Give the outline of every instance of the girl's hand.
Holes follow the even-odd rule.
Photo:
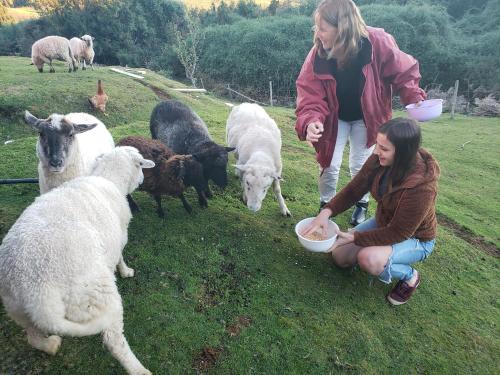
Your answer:
[[[324,128],[322,123],[318,121],[317,121],[310,123],[307,128],[306,140],[312,143],[316,143],[321,138]]]
[[[330,216],[333,212],[328,208],[324,208],[315,218],[312,222],[303,229],[300,234],[303,236],[306,236],[317,231],[319,229],[321,229],[322,236],[325,238],[327,237],[328,221]]]
[[[350,232],[343,232],[339,230],[338,233],[337,231],[338,236],[332,247],[331,251],[341,246],[354,242],[354,231]]]

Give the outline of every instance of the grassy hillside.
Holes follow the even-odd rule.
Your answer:
[[[13,23],[15,23],[35,18],[38,18],[39,16],[38,12],[32,7],[18,7],[16,8],[7,8],[7,14],[13,19]]]
[[[196,206],[196,193],[187,194],[194,207],[192,215],[186,214],[179,199],[163,198],[168,216],[163,220],[156,218],[154,201],[144,193],[133,193],[142,209],[131,221],[125,259],[136,272],[134,279],[117,279],[124,306],[125,334],[133,351],[146,367],[158,374],[181,374],[203,372],[222,374],[259,373],[323,374],[331,373],[378,374],[382,373],[427,374],[493,374],[498,372],[499,334],[499,259],[470,243],[480,239],[500,246],[500,226],[496,220],[500,206],[496,197],[500,185],[499,120],[461,117],[453,122],[446,117],[423,125],[424,144],[439,160],[442,170],[438,212],[457,226],[453,231],[441,225],[434,255],[418,267],[423,277],[422,284],[411,303],[397,308],[390,307],[383,299],[389,287],[374,280],[372,286],[366,273],[333,268],[326,256],[304,252],[292,231],[296,222],[317,212],[317,168],[312,150],[297,140],[293,128],[295,116],[292,109],[266,108],[282,129],[284,170],[282,190],[293,218],[281,218],[276,200],[269,193],[260,212],[250,213],[240,200],[240,186],[232,172],[228,189],[217,191],[206,210]],[[24,58],[0,57],[0,178],[36,177],[35,134],[21,119],[25,108],[42,118],[53,112],[91,111],[85,98],[95,93],[97,79],[102,79],[109,98],[107,117],[96,114],[110,129],[116,141],[128,134],[148,135],[148,120],[152,109],[160,100],[157,95],[181,100],[190,106],[204,119],[216,141],[224,143],[225,122],[230,109],[212,95],[176,93],[171,89],[182,85],[148,71],[145,80],[154,90],[128,77],[111,72],[106,68],[68,74],[61,63],[54,74],[41,74]],[[30,347],[21,329],[0,308],[0,373],[123,374],[122,368],[102,346],[100,337],[65,338],[60,352],[52,358]],[[35,185],[0,186],[0,240],[38,193]],[[349,211],[337,219],[339,226],[346,229],[349,215]],[[345,159],[340,185],[346,184],[347,163]],[[459,238],[465,227],[472,241],[467,242]]]

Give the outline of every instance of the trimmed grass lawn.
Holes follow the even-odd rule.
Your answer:
[[[241,188],[230,166],[230,184],[224,191],[216,190],[207,210],[197,207],[195,191],[186,195],[195,210],[189,216],[178,199],[164,198],[167,216],[163,221],[156,216],[154,200],[142,192],[133,193],[142,209],[130,222],[129,242],[124,251],[126,262],[137,271],[135,278],[117,280],[124,306],[125,334],[134,353],[155,374],[181,374],[203,372],[222,374],[326,374],[330,373],[381,374],[497,374],[499,370],[499,259],[464,241],[445,227],[440,227],[435,250],[426,262],[416,266],[422,273],[422,284],[409,304],[394,309],[383,298],[390,288],[358,270],[343,270],[333,267],[326,255],[304,252],[294,235],[294,223],[318,212],[317,167],[312,149],[297,140],[293,127],[295,119],[293,109],[275,107],[266,109],[281,128],[283,140],[283,194],[293,218],[283,218],[270,192],[259,212],[251,213],[240,200]],[[99,78],[110,98],[107,107],[108,117],[96,114],[109,128],[116,141],[127,134],[149,135],[149,115],[159,99],[150,88],[128,77],[111,72],[107,67],[67,74],[63,63],[56,65],[56,74],[39,74],[27,58],[0,56],[0,178],[36,177],[37,159],[35,153],[36,134],[21,120],[25,108],[40,118],[53,113],[92,112],[85,98],[94,95]],[[422,124],[424,144],[440,162],[442,172],[437,212],[498,249],[500,243],[498,222],[500,181],[500,120],[460,116],[452,122],[446,113],[438,120]],[[60,352],[52,358],[28,346],[24,332],[0,309],[0,373],[121,374],[125,372],[101,344],[101,337],[64,338]],[[210,94],[182,94],[171,90],[182,85],[147,70],[145,81],[167,96],[184,101],[204,119],[215,140],[223,145],[228,106]],[[37,185],[0,185],[0,240],[4,236],[20,214],[38,195]],[[336,218],[340,227],[346,230],[350,211]],[[347,182],[347,157],[341,175],[341,187]]]

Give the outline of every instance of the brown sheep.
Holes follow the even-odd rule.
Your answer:
[[[177,155],[160,141],[138,136],[129,136],[119,141],[118,146],[131,146],[137,148],[144,158],[154,161],[156,166],[151,169],[144,170],[144,182],[140,185],[139,190],[145,191],[152,195],[158,204],[157,212],[160,217],[164,217],[164,212],[161,205],[161,195],[167,195],[180,198],[185,209],[191,214],[192,208],[185,198],[183,192],[190,186],[194,186],[198,194],[198,200],[201,207],[207,207],[208,203],[204,193],[208,187],[205,179],[203,175],[203,166],[191,155]],[[131,196],[127,196],[132,211],[138,211],[139,208]]]

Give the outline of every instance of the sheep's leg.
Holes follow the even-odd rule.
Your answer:
[[[62,341],[61,337],[54,335],[48,337],[41,331],[34,327],[31,321],[22,310],[23,309],[16,305],[14,301],[7,297],[4,300],[5,308],[11,318],[19,325],[26,330],[28,342],[30,345],[37,349],[52,355],[56,354],[60,346]]]
[[[50,68],[49,72],[51,73],[55,73],[55,69],[54,68],[52,65],[52,60],[49,60],[48,65],[49,63]]]
[[[191,214],[192,210],[192,208],[191,206],[186,199],[183,193],[182,192],[179,196],[183,204],[183,205],[187,212]]]
[[[157,204],[157,213],[159,217],[164,218],[165,216],[165,214],[161,204],[161,195],[155,195],[154,198]]]
[[[202,207],[204,208],[208,207],[208,203],[206,198],[205,195],[204,191],[200,189],[196,189],[198,196],[198,202],[201,208]]]
[[[151,372],[144,367],[139,361],[131,350],[125,337],[123,334],[123,319],[121,315],[111,326],[103,331],[103,341],[105,345],[111,353],[120,363],[124,367],[128,374],[139,375],[151,375]]]
[[[205,193],[206,198],[210,199],[211,197],[212,199],[213,195],[210,189],[210,187],[207,187],[207,188],[204,193]]]
[[[36,328],[32,326],[26,329],[28,342],[31,346],[44,352],[51,355],[55,355],[59,349],[62,341],[61,337],[56,335],[47,336]]]
[[[282,196],[281,191],[279,179],[274,179],[273,184],[273,189],[275,196],[278,201],[281,213],[285,216],[290,217],[291,215],[290,211],[288,209]]]
[[[127,195],[127,200],[130,208],[133,214],[134,213],[141,211],[139,207],[130,194]]]
[[[133,277],[134,275],[134,269],[128,267],[125,262],[122,255],[118,264],[117,267],[121,277],[124,278]]]
[[[81,67],[82,70],[86,70],[86,60],[84,59],[82,59],[82,69]]]

